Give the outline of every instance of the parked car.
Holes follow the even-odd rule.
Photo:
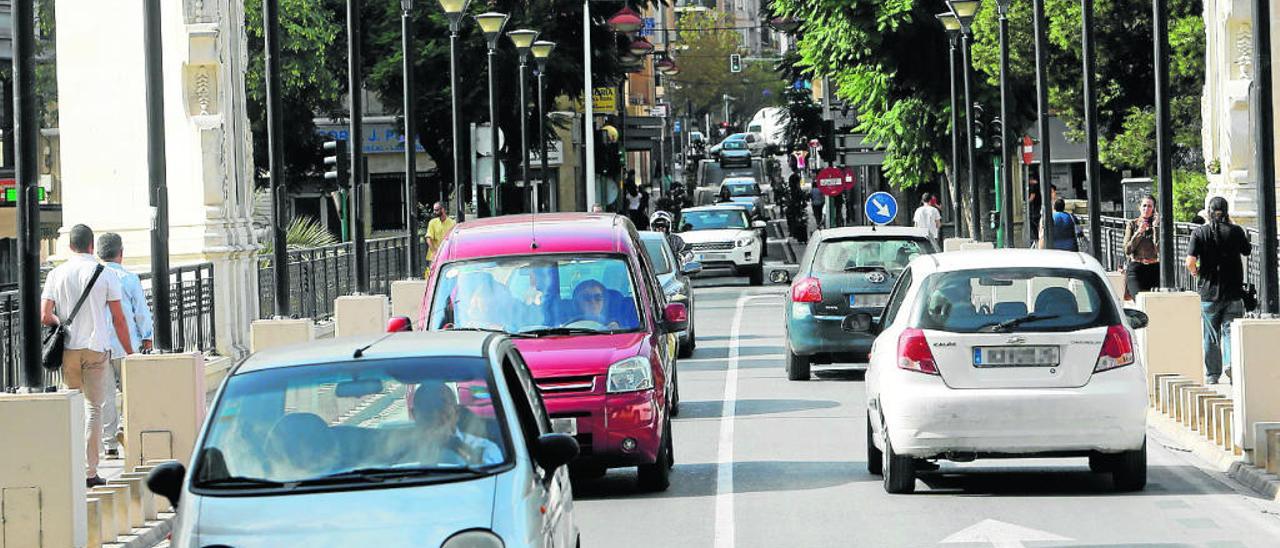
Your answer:
[[[752,154],[746,142],[741,140],[727,140],[721,144],[716,146],[720,147],[717,153],[720,165],[725,168],[732,167],[751,167]]]
[[[169,499],[177,511],[170,545],[177,547],[222,546],[525,546],[572,547],[578,545],[571,486],[565,466],[579,451],[570,435],[555,432],[523,359],[508,337],[487,333],[451,333],[402,333],[324,340],[257,353],[236,367],[223,383],[197,441],[190,474],[177,461],[161,465],[148,475],[148,487]],[[406,406],[406,394],[416,394],[412,407]]]
[[[734,275],[748,275],[751,285],[761,285],[763,281],[763,255],[765,243],[758,232],[766,227],[764,221],[751,221],[743,207],[727,207],[714,205],[683,209],[677,224],[679,234],[690,248],[696,260],[706,269],[716,268],[733,270]]]
[[[418,328],[430,330],[476,330],[509,333],[526,359],[553,419],[571,423],[582,452],[573,469],[584,475],[599,475],[611,467],[638,466],[641,487],[653,490],[667,489],[673,457],[670,417],[673,404],[678,401],[678,381],[675,375],[675,334],[687,329],[688,310],[684,303],[668,303],[633,225],[624,217],[608,214],[555,214],[486,218],[459,224],[443,242],[435,258]]]
[[[1087,457],[1091,471],[1109,474],[1118,490],[1142,490],[1147,479],[1146,442],[1147,379],[1133,346],[1133,330],[1145,327],[1149,318],[1140,311],[1124,309],[1109,287],[1102,265],[1086,254],[1046,250],[997,250],[944,253],[915,259],[900,276],[879,321],[866,312],[851,313],[843,326],[850,331],[876,334],[866,379],[868,470],[884,476],[884,489],[891,493],[912,493],[922,459],[971,460],[977,458],[1037,457],[1046,455]]]
[[[785,367],[789,380],[809,380],[812,364],[850,363],[857,367],[866,362],[874,337],[869,334],[850,334],[841,330],[841,323],[848,314],[861,311],[878,317],[898,277],[910,261],[919,255],[935,252],[926,229],[898,227],[846,227],[816,231],[811,237],[793,279],[785,269],[770,272],[770,280],[776,283],[790,283],[790,306],[784,307],[785,329]]]
[[[664,292],[668,302],[678,302],[686,304],[690,320],[686,329],[678,333],[678,357],[685,358],[691,357],[696,346],[694,290],[690,276],[701,272],[703,266],[698,261],[682,261],[670,246],[670,239],[680,237],[657,232],[640,232],[641,240],[648,254],[658,281]],[[678,400],[673,406],[673,415],[678,413]]]

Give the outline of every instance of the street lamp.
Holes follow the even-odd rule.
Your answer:
[[[643,27],[643,21],[639,15],[628,7],[624,7],[608,19],[608,24],[614,32],[623,33],[631,33],[637,31]]]
[[[978,192],[976,173],[976,165],[972,93],[972,75],[970,49],[972,21],[980,5],[980,0],[948,0],[947,4],[961,27],[961,44],[964,91],[967,156],[967,177],[971,202],[970,215],[970,236],[977,241],[982,241],[980,217],[981,202]]]
[[[1169,109],[1169,52],[1167,0],[1153,0],[1153,30],[1155,80],[1154,84],[1157,196],[1160,211],[1172,213],[1174,205],[1171,157],[1171,117]],[[1162,288],[1176,288],[1176,264],[1173,222],[1160,222],[1160,279]],[[1260,20],[1255,22],[1255,27],[1270,24]],[[1264,108],[1261,104],[1254,108]]]
[[[549,57],[557,45],[553,42],[542,40],[533,43],[531,47],[532,52],[538,67],[537,86],[538,128],[540,145],[541,179],[545,185],[549,181],[548,153],[545,123],[547,116],[545,109],[544,96],[545,83],[544,78]],[[558,178],[556,185],[549,185],[548,207],[549,211],[558,211]],[[534,190],[533,211],[537,212],[539,206],[537,186]]]
[[[1004,233],[1003,243],[1006,248],[1013,247],[1013,186],[1011,177],[1009,129],[1008,124],[1011,119],[1009,110],[1007,80],[1009,66],[1008,41],[1008,25],[1007,12],[1013,0],[996,0],[999,17],[1000,81],[1000,135],[1001,165],[1000,178],[1002,202],[999,207],[1001,212],[1001,223]]]
[[[501,168],[499,161],[499,133],[497,103],[497,96],[495,82],[495,63],[497,42],[509,17],[506,13],[487,12],[474,16],[486,38],[488,49],[487,53],[489,94],[492,173],[490,209],[491,214],[496,215],[500,208],[500,190]]]
[[[1095,56],[1092,31],[1094,7],[1093,0],[1081,0],[1082,18],[1082,60],[1083,82],[1087,188],[1090,252],[1096,259],[1101,259],[1100,192],[1095,77]]]
[[[419,242],[416,173],[416,152],[415,101],[414,78],[413,19],[412,14],[413,0],[401,0],[403,75],[405,164],[405,215],[408,238],[407,275],[413,276],[422,271],[422,252]],[[440,190],[440,202],[445,203],[445,194],[443,184]]]
[[[961,23],[951,12],[935,15],[942,24],[949,39],[949,51],[950,103],[952,138],[952,165],[951,176],[953,217],[955,225],[955,236],[960,238],[963,215],[961,204],[959,178],[960,159],[958,106],[957,102],[958,88],[955,68],[956,64],[957,43],[961,30]]]
[[[462,157],[462,127],[460,105],[458,98],[458,41],[461,22],[470,5],[471,0],[437,0],[448,19],[450,36],[450,85],[452,108],[454,196],[456,203],[456,220],[460,222],[464,221],[466,214],[465,201],[463,197],[464,189],[462,171],[464,163]]]
[[[645,38],[641,37],[631,42],[629,48],[630,53],[637,56],[643,56],[648,54],[654,50],[655,46]]]
[[[1034,27],[1036,86],[1038,129],[1041,147],[1039,172],[1040,172],[1038,193],[1041,201],[1041,224],[1047,228],[1052,221],[1052,202],[1050,194],[1052,169],[1051,164],[1051,143],[1049,123],[1047,69],[1047,56],[1046,20],[1044,12],[1044,0],[1033,0],[1033,23]],[[1048,233],[1046,229],[1044,237],[1039,238],[1040,248],[1048,248]],[[1035,231],[1040,228],[1032,226],[1030,230]]]
[[[527,109],[528,105],[527,96],[527,61],[533,43],[537,38],[539,32],[534,30],[523,29],[508,32],[507,35],[517,50],[519,57],[518,82],[519,90],[520,134],[522,171],[522,184],[526,189],[530,189],[529,170],[529,149],[527,139]],[[531,211],[536,211],[536,202],[531,206]],[[536,195],[532,195],[532,199],[536,199]]]

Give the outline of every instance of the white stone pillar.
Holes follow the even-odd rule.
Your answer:
[[[238,357],[248,353],[249,322],[257,318],[257,243],[251,227],[253,172],[251,137],[245,108],[244,79],[247,67],[242,0],[165,0],[162,4],[162,32],[171,255],[173,266],[209,261],[214,264],[217,346],[222,354]],[[127,264],[143,265],[149,263],[151,212],[148,195],[141,3],[116,0],[94,2],[57,2],[56,8],[59,103],[64,233],[75,223],[86,223],[98,232],[112,231],[122,234]],[[58,242],[61,254],[68,250],[65,237]],[[112,40],[103,40],[103,29],[112,29]]]

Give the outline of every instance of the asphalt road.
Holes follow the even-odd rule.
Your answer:
[[[865,396],[861,373],[845,369],[818,370],[812,382],[788,382],[782,364],[784,287],[747,288],[744,278],[697,279],[696,312],[698,348],[693,358],[679,361],[682,409],[674,424],[676,465],[670,490],[663,493],[638,493],[633,469],[614,470],[603,478],[575,482],[576,517],[585,546],[715,546],[1003,546],[1280,546],[1280,503],[1264,500],[1218,473],[1203,468],[1191,455],[1154,431],[1149,432],[1149,482],[1145,492],[1112,493],[1109,478],[1090,474],[1085,459],[1042,459],[1030,461],[981,461],[965,464],[943,463],[940,472],[918,480],[916,495],[888,495],[865,467]]]

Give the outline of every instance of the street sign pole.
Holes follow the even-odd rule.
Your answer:
[[[361,43],[360,0],[347,0],[349,119],[350,153],[350,199],[349,208],[355,268],[354,273],[354,286],[359,294],[365,294],[369,291],[368,268],[364,224],[363,184],[365,172],[363,156],[363,146],[364,142],[362,125],[363,117],[361,66]]]
[[[287,261],[286,231],[284,225],[288,216],[286,205],[288,191],[284,180],[283,111],[280,94],[281,86],[280,64],[282,60],[280,52],[279,0],[263,0],[265,53],[269,176],[271,203],[271,231],[273,244],[272,277],[274,282],[273,307],[276,316],[287,317],[291,316],[291,300],[289,296],[289,275]]]
[[[40,286],[40,245],[39,236],[40,214],[36,191],[38,187],[38,145],[36,118],[38,99],[34,93],[35,73],[34,49],[35,49],[33,0],[16,0],[12,5],[14,63],[11,93],[14,98],[14,137],[5,134],[5,141],[14,141],[16,185],[18,190],[17,217],[20,325],[22,356],[23,385],[32,392],[44,389],[44,376],[41,365]]]
[[[173,350],[169,276],[169,232],[167,189],[167,163],[165,147],[164,97],[163,92],[163,52],[161,30],[161,11],[160,0],[148,0],[143,4],[144,34],[145,92],[147,108],[147,144],[148,174],[152,212],[151,243],[150,255],[153,297],[156,304],[154,312],[154,347],[162,352]]]

